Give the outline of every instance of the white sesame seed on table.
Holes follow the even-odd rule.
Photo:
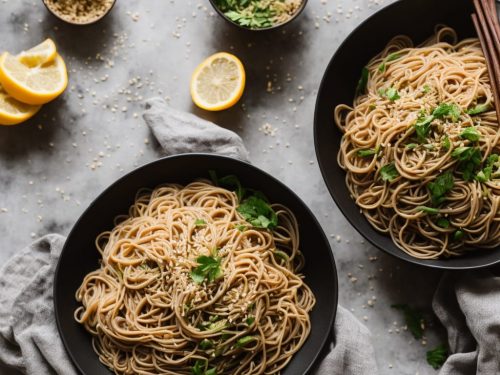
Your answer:
[[[294,190],[311,208],[327,233],[335,255],[339,276],[340,303],[355,314],[372,332],[380,374],[437,374],[426,362],[425,354],[428,349],[441,343],[443,332],[432,318],[423,341],[414,340],[408,331],[393,327],[403,327],[405,323],[400,313],[391,308],[391,304],[410,302],[431,316],[431,300],[440,272],[416,267],[394,259],[373,248],[348,224],[327,192],[315,158],[312,127],[316,94],[324,71],[332,55],[346,36],[363,20],[393,0],[310,0],[303,14],[284,29],[263,33],[242,33],[217,16],[207,0],[118,0],[112,12],[97,24],[83,28],[64,24],[47,12],[41,0],[0,0],[0,51],[20,52],[50,37],[55,41],[68,66],[70,81],[67,91],[56,101],[47,105],[29,123],[14,127],[0,127],[0,261],[5,262],[9,256],[39,236],[52,232],[66,234],[89,203],[106,187],[126,172],[159,156],[158,147],[141,117],[143,99],[159,95],[176,108],[192,112],[240,134],[248,147],[253,163],[274,175]],[[229,51],[238,56],[246,67],[248,78],[246,91],[240,103],[231,109],[220,113],[205,112],[193,106],[189,93],[189,80],[194,69],[204,58],[218,51]],[[9,370],[0,368],[0,373],[10,375]]]

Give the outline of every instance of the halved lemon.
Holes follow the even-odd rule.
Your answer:
[[[41,106],[34,106],[22,103],[13,98],[5,92],[0,85],[0,125],[14,125],[18,124],[27,120],[37,113]]]
[[[44,104],[54,99],[62,93],[67,86],[68,80],[67,72],[65,64],[62,58],[58,55],[51,61],[35,67],[30,67],[20,62],[18,58],[6,52],[0,56],[0,83],[10,96],[24,103],[35,105]]]
[[[197,67],[192,76],[190,89],[193,102],[199,107],[211,111],[219,111],[229,108],[238,102],[242,95],[244,90],[246,77],[243,65],[237,57],[229,53],[221,52],[210,56]]]
[[[56,46],[54,42],[50,38],[36,46],[26,51],[21,52],[18,56],[19,61],[29,67],[33,67],[41,65],[45,63],[53,61],[57,55]]]

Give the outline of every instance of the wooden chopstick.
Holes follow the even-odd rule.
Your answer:
[[[498,19],[497,9],[496,4],[496,0],[490,0],[489,3],[491,15],[493,19],[493,21],[497,42],[499,42],[500,44],[500,23]]]
[[[488,0],[473,0],[476,12],[476,13],[471,16],[481,44],[485,58],[490,78],[495,104],[496,111],[498,120],[500,121],[500,42],[498,38],[496,29],[498,26],[498,22],[496,10],[496,6],[493,14],[491,3],[487,3]]]

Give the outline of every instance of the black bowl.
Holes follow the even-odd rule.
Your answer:
[[[219,175],[236,174],[244,185],[264,192],[271,201],[281,203],[289,207],[294,213],[299,221],[300,235],[300,245],[305,257],[306,265],[303,271],[305,279],[317,298],[317,303],[311,314],[312,328],[309,338],[282,373],[286,375],[308,374],[321,356],[323,349],[328,347],[337,308],[338,288],[336,268],[329,243],[318,222],[306,205],[290,189],[273,177],[250,164],[226,157],[204,154],[185,154],[161,159],[145,165],[133,171],[116,181],[94,200],[76,223],[66,241],[56,270],[54,282],[54,300],[56,320],[60,334],[67,350],[76,366],[84,375],[107,375],[112,374],[99,360],[92,348],[90,335],[73,319],[73,313],[78,306],[75,297],[75,293],[86,274],[97,268],[100,256],[94,245],[95,237],[101,232],[113,228],[113,219],[120,214],[126,214],[138,190],[143,187],[154,187],[163,183],[177,183],[186,184],[198,178],[209,178],[208,171],[212,169]]]
[[[319,165],[328,188],[337,205],[348,220],[367,240],[380,249],[405,261],[429,267],[445,269],[471,269],[489,266],[500,262],[500,249],[478,250],[461,257],[435,260],[421,260],[410,256],[396,246],[389,237],[377,232],[368,222],[350,197],[345,181],[345,173],[337,163],[337,155],[340,147],[341,133],[334,124],[333,115],[334,108],[341,103],[352,104],[356,86],[362,69],[374,56],[378,54],[393,37],[400,34],[408,35],[418,45],[433,34],[436,25],[444,24],[454,28],[461,39],[476,36],[470,15],[473,11],[472,2],[468,0],[400,0],[384,8],[361,24],[358,28],[354,30],[339,48],[329,63],[321,83],[316,104],[314,124],[315,147]]]
[[[285,25],[291,22],[299,16],[302,12],[307,4],[308,0],[302,0],[300,7],[290,19],[286,21],[269,27],[263,28],[255,28],[255,29],[243,26],[235,22],[226,16],[219,8],[216,3],[216,0],[210,0],[211,4],[217,13],[224,19],[231,24],[239,28],[244,30],[255,31],[265,31],[280,28]]]

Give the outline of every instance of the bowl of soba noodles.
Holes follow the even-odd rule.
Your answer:
[[[61,337],[76,367],[84,374],[256,374],[308,374],[330,345],[337,304],[337,279],[334,260],[328,241],[313,214],[292,191],[272,176],[249,164],[227,157],[205,154],[185,154],[160,159],[140,167],[116,181],[94,200],[74,226],[61,253],[54,280],[54,300],[56,319]]]
[[[317,98],[314,129],[316,153],[324,179],[334,200],[351,224],[376,247],[403,260],[430,267],[449,269],[465,269],[485,267],[500,262],[500,134],[494,93],[482,47],[471,21],[472,3],[466,0],[422,1],[401,0],[386,7],[361,24],[345,41],[333,57],[325,73]]]

